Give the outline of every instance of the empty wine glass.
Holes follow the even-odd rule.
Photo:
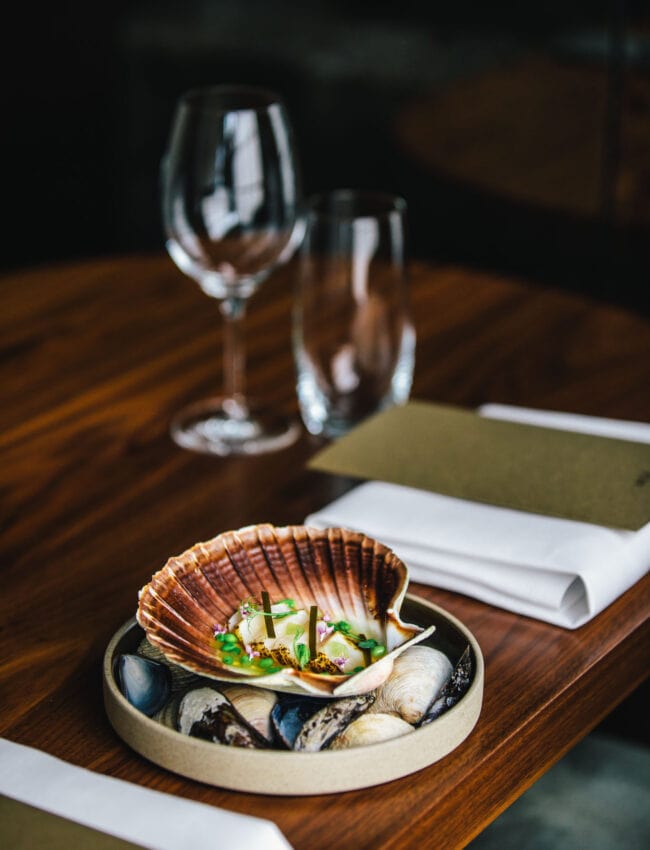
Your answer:
[[[180,269],[197,282],[205,294],[219,300],[224,324],[224,395],[197,402],[176,415],[171,424],[172,439],[185,448],[221,455],[262,453],[285,447],[295,440],[300,430],[298,423],[247,400],[244,388],[245,360],[241,326],[248,300],[272,270],[289,259],[301,237],[300,186],[291,128],[284,105],[276,94],[254,87],[218,86],[192,90],[180,98],[173,121],[168,148],[162,163],[163,216],[169,254]]]

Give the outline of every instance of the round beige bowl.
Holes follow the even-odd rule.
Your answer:
[[[277,750],[252,750],[222,745],[187,736],[161,725],[134,708],[119,691],[113,675],[115,660],[122,653],[134,652],[142,639],[143,633],[134,618],[119,629],[106,648],[103,670],[105,707],[110,721],[119,736],[138,753],[153,762],[178,774],[219,787],[242,791],[275,795],[305,795],[341,792],[381,784],[423,769],[449,754],[468,736],[476,724],[481,711],[484,680],[484,664],[480,647],[471,632],[459,621],[441,608],[412,595],[406,595],[402,611],[409,621],[425,627],[433,625],[437,628],[428,643],[448,653],[452,659],[458,658],[468,643],[471,648],[474,670],[473,679],[467,692],[457,704],[436,720],[406,736],[364,747],[308,753]]]

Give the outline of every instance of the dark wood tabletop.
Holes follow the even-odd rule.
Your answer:
[[[1,578],[0,734],[94,770],[234,811],[273,818],[296,850],[420,848],[464,846],[636,687],[648,674],[650,578],[643,579],[587,625],[570,632],[448,592],[416,585],[410,588],[460,618],[478,638],[487,664],[483,712],[468,739],[443,760],[406,778],[369,789],[328,796],[272,797],[225,791],[176,776],[144,760],[119,739],[107,721],[102,704],[101,659],[110,637],[135,611],[138,590],[170,556],[221,531],[258,522],[294,524],[353,485],[347,480],[305,470],[305,462],[321,445],[306,434],[291,448],[261,457],[222,459],[182,451],[168,437],[169,418],[181,405],[219,390],[221,362],[219,309],[164,256],[137,256],[39,268],[1,278],[0,388]],[[418,347],[413,397],[473,407],[487,401],[650,421],[650,324],[638,316],[564,293],[461,268],[414,265],[411,278]],[[291,266],[272,277],[251,302],[247,319],[249,391],[288,412],[297,412],[290,344]]]

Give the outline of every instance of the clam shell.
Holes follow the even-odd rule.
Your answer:
[[[228,698],[217,690],[208,687],[204,687],[186,692],[179,705],[177,720],[177,729],[183,734],[232,746],[257,749],[267,746],[268,742],[252,727],[245,720],[233,706]]]
[[[414,731],[414,727],[401,718],[393,714],[383,713],[372,713],[368,711],[350,723],[331,743],[330,749],[338,750],[378,743],[407,734]]]
[[[178,713],[181,700],[183,695],[177,693],[171,697],[153,717],[152,719],[161,724],[173,730],[177,731]]]
[[[390,675],[394,659],[410,645],[428,637],[434,630],[404,623],[398,616],[408,582],[407,567],[385,546],[365,535],[341,529],[317,529],[301,526],[278,528],[265,524],[224,533],[169,560],[140,591],[137,618],[151,644],[161,650],[168,660],[200,675],[222,681],[237,683],[248,682],[262,688],[327,697],[356,695],[374,690]],[[223,665],[214,647],[214,624],[226,623],[244,599],[259,596],[264,589],[274,598],[292,598],[298,607],[317,605],[335,621],[346,620],[359,632],[372,636],[387,647],[388,654],[354,675],[331,675],[289,668],[267,675],[253,675],[249,669]]]
[[[410,724],[418,723],[452,675],[453,668],[449,659],[443,652],[428,646],[417,645],[409,648],[395,660],[393,671],[390,676],[377,691],[377,699],[372,708],[372,712],[397,714]]]
[[[277,695],[269,690],[256,687],[252,685],[226,685],[221,686],[220,690],[244,719],[264,737],[267,741],[271,742],[273,738],[273,726],[271,720],[271,712],[277,701]]]
[[[470,646],[468,645],[456,665],[449,679],[432,704],[428,708],[419,722],[418,726],[424,726],[436,719],[459,701],[468,689],[472,679],[473,667]]]

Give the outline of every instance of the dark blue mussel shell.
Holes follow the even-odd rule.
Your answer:
[[[133,654],[122,654],[116,659],[114,673],[120,691],[133,706],[148,716],[152,716],[163,707],[170,697],[171,691],[171,675],[167,665]]]
[[[298,695],[286,695],[282,694],[273,708],[271,714],[271,720],[276,738],[286,749],[293,749],[296,738],[307,720],[323,707],[324,703],[322,699]]]

